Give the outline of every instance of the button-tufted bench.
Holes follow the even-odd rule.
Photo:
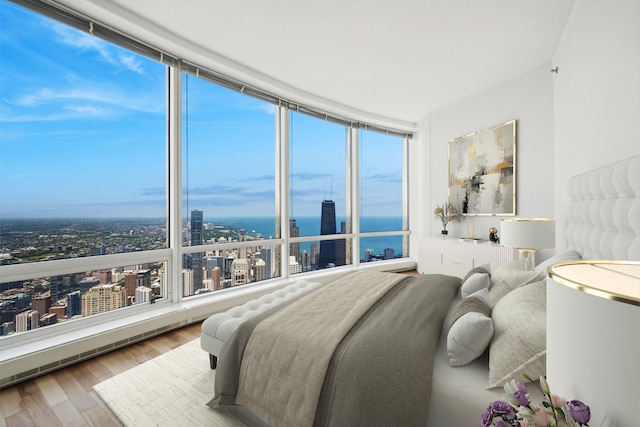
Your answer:
[[[211,368],[215,369],[217,365],[217,358],[220,354],[224,343],[241,323],[264,311],[272,308],[282,303],[312,290],[321,285],[321,283],[303,280],[299,280],[291,284],[259,298],[249,301],[242,305],[234,307],[223,313],[218,313],[205,320],[202,325],[201,338],[201,348],[210,354],[210,360]]]

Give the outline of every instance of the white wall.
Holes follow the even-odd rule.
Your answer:
[[[567,181],[572,176],[640,153],[640,0],[577,0],[553,61],[553,65],[558,67],[558,74],[554,78],[554,167],[556,179],[555,190],[557,229],[557,247],[566,248],[564,228],[566,224],[566,204],[565,200]],[[569,398],[578,398],[591,406],[593,418],[591,424],[605,427],[637,424],[638,407],[632,407],[623,399],[616,400],[615,396],[632,396],[631,405],[638,402],[637,362],[628,369],[621,364],[607,377],[596,383],[589,373],[582,377],[575,375],[573,362],[556,354],[548,353],[548,374],[556,393]],[[621,314],[614,321],[607,323],[612,317],[593,317],[595,325],[601,329],[609,325],[616,329],[615,337],[624,335],[619,329],[625,325],[623,315],[628,307],[617,307]],[[583,313],[603,313],[596,308],[592,310],[581,301],[603,305],[607,303],[589,295],[577,293],[570,296]],[[565,327],[571,327],[571,312],[566,312],[567,307],[559,307],[561,321],[567,320]],[[630,316],[628,324],[639,318],[637,311]],[[590,346],[598,349],[597,333]],[[615,380],[624,377],[633,379],[626,383]],[[556,292],[571,292],[563,287],[558,287]],[[580,325],[593,332],[594,326]],[[634,346],[626,344],[625,353]],[[589,366],[601,374],[598,366]],[[574,348],[578,357],[581,349]],[[558,341],[554,338],[547,347]],[[605,414],[609,418],[602,423]],[[600,362],[608,363],[601,357]]]
[[[433,220],[432,210],[447,199],[448,189],[448,141],[463,135],[511,120],[517,119],[516,156],[516,217],[552,217],[554,213],[554,198],[552,102],[552,75],[549,64],[520,77],[461,101],[455,104],[429,114],[420,121],[418,137],[420,147],[411,152],[420,156],[418,178],[421,185],[418,203],[422,224],[417,230],[421,237],[440,235],[441,224]],[[500,227],[500,217],[467,217],[463,222],[449,225],[450,237],[465,237],[467,224],[476,224],[477,238],[487,240],[490,226]],[[546,258],[546,253],[540,253],[537,261]]]
[[[566,188],[569,177],[640,153],[640,0],[577,0],[551,64],[447,107],[427,114],[419,123],[418,138],[411,145],[411,180],[413,184],[411,191],[412,239],[412,254],[417,254],[417,247],[413,242],[419,237],[439,235],[440,225],[433,220],[432,212],[436,203],[442,203],[447,197],[448,140],[512,119],[518,119],[517,152],[517,216],[540,217],[547,216],[556,218],[556,252],[566,248]],[[450,227],[453,238],[465,235],[466,223],[475,223],[479,238],[487,239],[488,227],[499,224],[499,218],[476,217]],[[549,256],[554,251],[538,253],[537,262]],[[558,74],[549,72],[557,66]]]
[[[554,114],[554,148],[556,240],[558,249],[565,248],[566,206],[565,202],[567,181],[572,176],[616,161],[640,153],[640,0],[577,0],[553,60],[553,67],[558,66],[558,74],[553,76]]]

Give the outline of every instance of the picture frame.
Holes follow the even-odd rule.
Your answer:
[[[468,216],[515,216],[516,212],[516,120],[512,120],[453,139],[449,141],[449,164],[448,177],[449,187],[448,192],[449,202],[462,214]]]

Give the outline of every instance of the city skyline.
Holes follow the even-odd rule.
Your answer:
[[[4,71],[0,75],[0,127],[0,179],[3,183],[0,193],[0,218],[137,217],[166,217],[167,199],[166,66],[2,0],[0,8],[3,30],[0,34],[0,62]],[[275,106],[193,77],[183,75],[183,214],[199,209],[218,217],[275,215]],[[317,205],[326,196],[335,199],[339,213],[345,205],[344,127],[297,113],[291,113],[291,217],[319,216]],[[395,215],[400,212],[401,149],[388,150],[387,135],[366,132],[367,144],[361,144],[363,152],[362,172],[363,214],[381,216]]]

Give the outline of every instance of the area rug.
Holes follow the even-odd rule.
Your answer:
[[[215,371],[209,368],[209,355],[201,349],[199,338],[175,349],[95,385],[94,390],[125,426],[209,426],[230,427],[251,425],[233,410],[215,411],[205,405],[213,396],[213,390]]]

